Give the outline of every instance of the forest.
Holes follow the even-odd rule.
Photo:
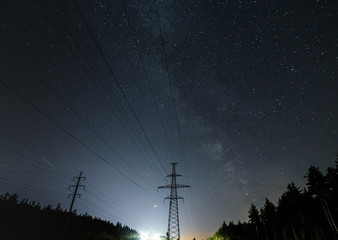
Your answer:
[[[338,153],[335,163],[335,167],[329,167],[324,175],[317,167],[311,166],[304,177],[306,178],[306,187],[302,190],[293,183],[288,184],[286,191],[281,195],[276,205],[266,198],[264,206],[259,209],[252,203],[248,213],[249,222],[241,222],[235,223],[231,220],[228,224],[224,222],[213,236],[207,240],[241,240],[243,239],[252,240],[333,240],[338,239],[337,221],[338,217]]]
[[[337,221],[338,217],[338,153],[334,166],[327,169],[326,173],[322,173],[317,166],[311,166],[304,177],[306,178],[306,187],[302,190],[293,183],[289,184],[285,192],[281,195],[276,204],[266,198],[263,206],[259,210],[253,203],[248,211],[248,222],[223,222],[216,233],[207,240],[315,240],[333,240],[338,239]],[[70,212],[61,208],[60,204],[54,208],[50,205],[42,207],[39,203],[34,201],[30,202],[26,199],[19,200],[19,195],[6,193],[0,196],[0,239],[12,240],[23,239],[45,239],[84,240],[88,239],[97,240],[134,240],[139,239],[138,233],[127,226],[123,226],[119,222],[115,224],[86,214],[80,215],[75,211]]]
[[[80,215],[75,212],[77,211],[70,212],[61,208],[60,205],[54,208],[50,205],[42,207],[35,201],[30,202],[26,199],[19,200],[19,195],[6,193],[0,196],[0,239],[13,240],[33,239],[56,240],[84,240],[88,239],[95,240],[114,240],[118,239],[131,240],[138,239],[138,235],[136,231],[118,222],[114,224],[86,214]]]

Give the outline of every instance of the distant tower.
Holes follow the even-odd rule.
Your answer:
[[[170,197],[166,197],[165,200],[170,199],[169,211],[168,226],[168,232],[169,236],[168,236],[170,240],[180,240],[179,216],[178,207],[178,199],[182,199],[184,201],[183,197],[177,195],[177,188],[187,188],[191,186],[176,183],[176,177],[182,176],[178,174],[176,174],[176,164],[178,163],[171,163],[172,167],[172,173],[171,175],[167,175],[167,177],[171,177],[171,184],[169,185],[162,186],[158,187],[158,189],[165,188],[170,188],[171,190]]]

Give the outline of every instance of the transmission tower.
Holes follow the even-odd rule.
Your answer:
[[[75,187],[74,193],[69,194],[68,197],[68,199],[71,195],[72,197],[72,201],[70,207],[69,212],[72,212],[73,205],[76,197],[80,198],[81,196],[81,194],[78,194],[77,191],[80,186],[81,188],[85,189],[85,185],[79,185],[80,181],[83,180],[85,181],[86,178],[84,177],[82,177],[82,171],[81,171],[79,176],[73,178],[73,182],[74,182],[76,178],[77,180],[77,181],[76,185],[73,185],[69,186],[69,191],[70,189]]]
[[[176,181],[176,177],[182,176],[178,174],[176,174],[176,164],[178,163],[170,163],[172,166],[172,173],[171,175],[167,175],[167,177],[171,177],[171,184],[158,187],[158,189],[168,188],[172,189],[169,197],[164,198],[165,200],[169,199],[170,200],[169,211],[168,226],[168,230],[167,232],[169,240],[180,240],[179,216],[178,207],[178,199],[182,199],[184,201],[183,197],[177,195],[177,188],[187,188],[191,187],[189,185],[177,184]]]

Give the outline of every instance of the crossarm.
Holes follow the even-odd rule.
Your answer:
[[[180,184],[177,184],[176,187],[179,188],[189,188],[192,186]]]
[[[175,197],[177,198],[169,197],[164,198],[164,202],[166,200],[176,199],[181,200],[183,200],[183,204],[184,202],[184,198],[180,196]]]
[[[164,186],[159,186],[158,189],[171,188],[171,185],[162,185]]]

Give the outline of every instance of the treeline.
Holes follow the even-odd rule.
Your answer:
[[[86,214],[82,215],[78,215],[75,211],[71,213],[62,209],[59,204],[55,209],[50,205],[43,207],[38,203],[34,201],[30,202],[26,199],[19,201],[18,195],[6,193],[0,196],[0,239],[9,240],[37,239],[60,240],[109,240],[116,240],[118,239],[133,240],[139,239],[137,232],[126,226],[124,226],[120,223],[114,224]]]
[[[220,228],[210,240],[241,240],[243,239],[262,240],[331,240],[338,239],[337,220],[338,222],[338,153],[335,163],[335,167],[329,167],[325,175],[316,167],[311,165],[305,177],[307,181],[306,188],[301,190],[293,183],[289,184],[286,191],[281,196],[275,206],[269,199],[266,199],[263,207],[259,209],[252,203],[248,213],[249,222],[237,223],[229,222],[227,225],[224,221]]]

